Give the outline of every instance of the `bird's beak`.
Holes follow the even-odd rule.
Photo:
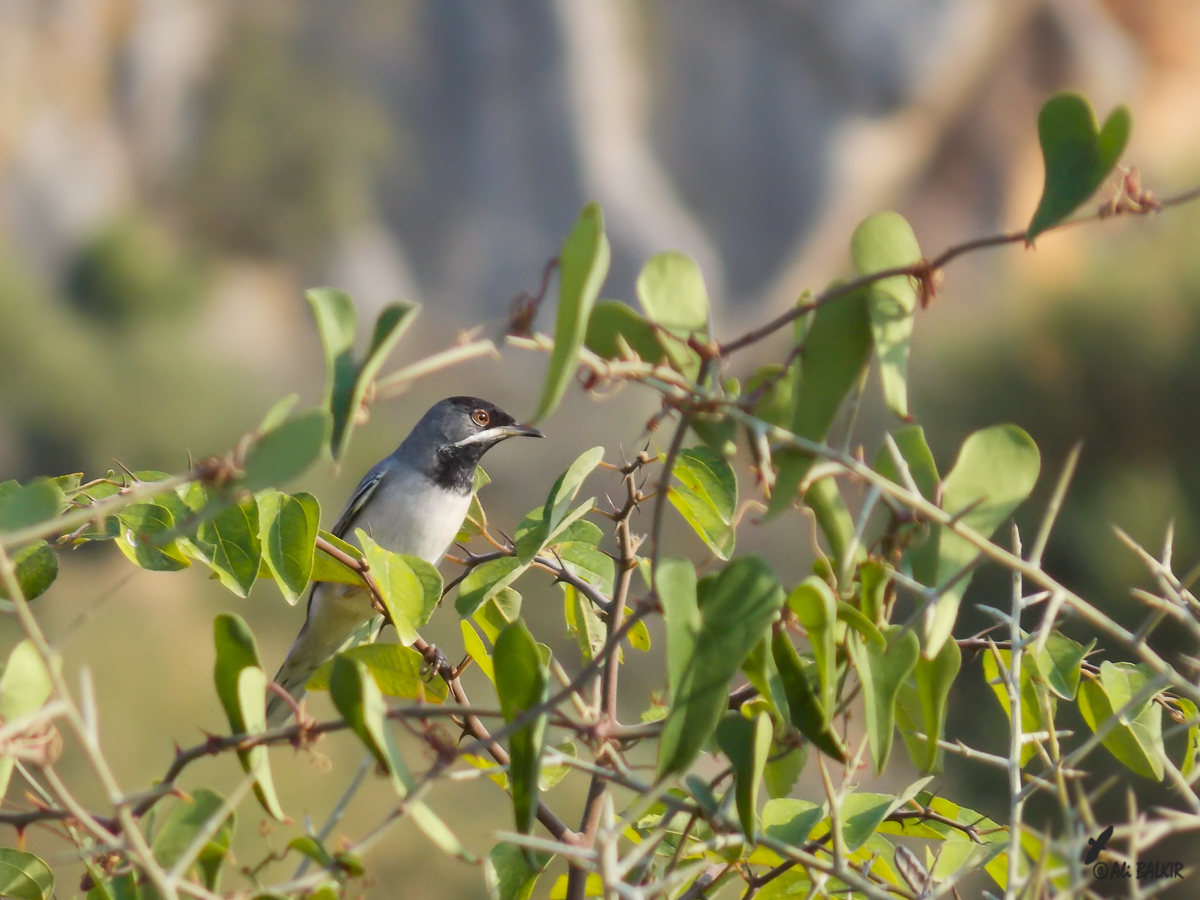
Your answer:
[[[545,437],[540,430],[529,425],[515,423],[511,425],[496,426],[476,433],[458,442],[453,446],[460,447],[476,444],[491,446],[505,439],[518,436],[537,437]]]
[[[543,432],[533,426],[519,423],[512,424],[514,425],[501,426],[492,430],[504,438],[521,436],[541,438],[545,436]]]

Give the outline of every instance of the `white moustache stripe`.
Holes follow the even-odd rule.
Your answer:
[[[498,439],[511,435],[509,429],[503,426],[499,426],[481,431],[457,442],[452,446],[460,448],[475,444],[493,442]]]

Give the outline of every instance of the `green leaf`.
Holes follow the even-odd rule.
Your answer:
[[[918,659],[913,678],[905,682],[900,690],[899,709],[901,732],[914,767],[926,772],[941,771],[943,753],[936,743],[944,737],[949,691],[961,666],[961,652],[956,642],[947,640],[936,656],[929,660],[923,655]],[[915,731],[921,732],[925,737],[916,736]]]
[[[636,288],[639,300],[649,319],[672,334],[682,338],[707,329],[709,310],[708,297],[702,274],[698,266],[692,258],[678,251],[667,251],[652,256],[646,263],[638,276]]]
[[[558,538],[563,531],[591,509],[591,501],[572,511],[571,507],[584,480],[593,471],[603,458],[604,448],[598,445],[582,453],[554,483],[541,510],[534,510],[524,519],[518,528],[514,541],[517,558],[523,563],[531,561],[547,543]]]
[[[1022,671],[1019,679],[1021,696],[1021,725],[1023,734],[1049,731],[1052,723],[1046,721],[1040,697],[1048,691],[1035,674],[1037,665],[1028,653],[1022,656]],[[1011,726],[1011,705],[1007,686],[999,664],[1003,662],[1003,671],[1011,672],[1011,654],[1009,650],[989,650],[983,654],[982,666],[985,679],[1000,703]],[[1022,748],[1020,762],[1022,768],[1036,755],[1037,749],[1034,743],[1027,743]],[[1049,696],[1052,717],[1056,708],[1055,696]]]
[[[333,660],[330,678],[330,694],[338,711],[388,775],[399,798],[405,798],[414,785],[414,780],[397,748],[393,735],[386,725],[387,706],[374,678],[370,677],[368,667],[349,654],[340,654]],[[421,801],[409,804],[409,816],[426,837],[446,853],[473,861],[473,857],[439,817]]]
[[[554,348],[535,421],[544,418],[555,410],[576,370],[579,350],[584,342],[591,311],[608,271],[611,253],[608,240],[604,232],[603,213],[598,203],[592,202],[585,206],[559,252],[560,274],[559,296],[556,315]]]
[[[58,573],[58,557],[55,551],[46,541],[42,540],[27,545],[12,553],[11,559],[22,596],[27,600],[32,600],[44,593],[55,580]],[[0,583],[0,599],[10,599],[4,586]]]
[[[927,499],[934,499],[940,478],[933,455],[927,444],[922,427],[918,425],[907,425],[892,431],[892,438],[907,466],[914,482],[922,495]],[[878,451],[874,466],[875,470],[897,484],[904,484],[891,453],[885,443]]]
[[[753,413],[756,417],[781,428],[790,428],[798,378],[798,368],[790,365],[785,372],[783,366],[778,364],[771,364],[761,368],[747,378],[743,390],[745,395],[751,395],[765,386],[770,385],[754,405]]]
[[[769,797],[774,799],[787,797],[793,789],[807,761],[807,745],[789,747],[774,741],[771,745],[768,761],[763,774],[763,781]]]
[[[384,698],[366,665],[348,654],[340,654],[332,660],[329,681],[330,694],[337,710],[392,780],[400,797],[406,796],[411,777],[399,754],[395,752],[392,737],[386,726],[387,707]]]
[[[1082,661],[1096,644],[1094,639],[1085,646],[1076,642],[1056,631],[1049,631],[1043,650],[1034,657],[1038,673],[1053,692],[1064,699],[1074,700],[1078,689],[1081,673]]]
[[[522,597],[520,593],[511,588],[504,588],[479,607],[472,617],[490,641],[494,642],[505,628],[519,618],[522,604]]]
[[[1162,707],[1150,699],[1123,715],[1102,740],[1102,744],[1125,766],[1139,775],[1161,781],[1164,773],[1161,722]],[[1106,662],[1101,664],[1099,679],[1085,678],[1080,685],[1079,708],[1089,727],[1095,732],[1110,719],[1152,680],[1152,674],[1144,667],[1127,663]]]
[[[1129,110],[1123,106],[1116,107],[1100,129],[1093,109],[1084,97],[1077,93],[1065,92],[1056,95],[1043,105],[1038,118],[1038,129],[1045,169],[1044,187],[1041,198],[1026,233],[1026,243],[1030,244],[1040,234],[1068,217],[1098,189],[1118,162],[1128,142],[1132,124]]]
[[[853,541],[855,527],[835,478],[829,477],[816,480],[804,495],[804,502],[812,511],[830,547],[830,553],[836,570],[840,573],[846,555]],[[860,544],[855,549],[855,558],[861,561],[866,559],[866,548]]]
[[[294,605],[305,590],[313,571],[315,550],[314,543],[319,530],[320,506],[316,498],[308,493],[288,494],[274,490],[265,492],[258,497],[260,538],[264,561],[288,603]]]
[[[227,506],[219,512],[202,522],[192,542],[199,558],[213,570],[223,585],[239,597],[246,597],[253,586],[259,571],[262,548],[259,532],[259,514],[256,500],[252,496],[240,504]]]
[[[658,363],[663,358],[664,352],[653,325],[625,303],[615,300],[601,300],[595,304],[589,317],[584,346],[604,359],[623,359],[629,350],[645,362]]]
[[[682,485],[669,488],[669,499],[689,524],[719,558],[728,559],[733,550],[736,536],[732,523],[737,503],[737,484],[733,469],[725,459],[707,447],[699,446],[683,450],[676,459],[673,473]]]
[[[313,409],[294,415],[275,428],[261,435],[249,449],[244,462],[244,474],[241,484],[245,489],[254,492],[281,484],[303,474],[320,454],[328,439],[331,422],[329,413],[322,409]]]
[[[332,417],[331,448],[336,456],[341,435],[347,426],[346,419],[353,395],[358,369],[353,353],[357,322],[357,313],[352,299],[344,292],[329,288],[316,288],[306,292],[305,297],[313,311],[325,356],[326,380],[323,407],[330,411]]]
[[[423,673],[424,659],[418,651],[400,644],[373,643],[356,646],[342,652],[339,656],[347,656],[364,665],[370,673],[382,694],[386,696],[438,703],[444,702],[448,695],[448,686],[439,678],[426,678]],[[329,689],[332,666],[332,660],[320,666],[312,675],[306,685],[308,691]]]
[[[539,791],[543,793],[553,788],[572,770],[570,765],[564,763],[557,765],[548,765],[543,767],[539,776]],[[553,749],[564,756],[578,757],[577,748],[574,742],[568,739],[557,744]]]
[[[417,630],[427,622],[440,601],[442,584],[441,576],[431,564],[416,557],[394,553],[380,546],[362,529],[355,529],[356,536],[378,585],[398,636],[405,646],[412,644],[419,637]]]
[[[658,587],[667,620],[671,707],[663,727],[659,746],[658,777],[687,770],[712,736],[725,709],[730,682],[756,645],[763,639],[783,605],[785,596],[776,576],[768,564],[758,556],[744,556],[729,563],[714,580],[698,610],[699,628],[693,606],[695,583],[689,566],[677,564],[659,572]]]
[[[37,650],[29,640],[25,639],[16,644],[10,654],[0,675],[0,721],[7,722],[35,713],[47,702],[53,691],[53,682]]]
[[[730,713],[721,720],[716,731],[717,743],[731,762],[734,770],[735,796],[739,819],[743,832],[752,843],[755,839],[757,799],[771,743],[772,727],[769,717],[762,712],[750,719],[738,713]]]
[[[531,851],[508,843],[501,842],[492,847],[485,862],[485,873],[490,900],[529,900],[538,879],[553,858],[552,854]]]
[[[202,787],[179,799],[172,807],[155,833],[151,848],[159,865],[168,870],[176,865],[196,837],[220,811],[225,801],[221,793]],[[220,868],[228,852],[236,826],[236,812],[230,811],[222,824],[201,849],[193,864],[199,868],[204,885],[213,891],[218,887]]]
[[[607,630],[591,603],[583,599],[579,591],[569,584],[562,584],[564,595],[564,613],[568,632],[575,638],[582,657],[586,662],[592,660],[607,640]]]
[[[894,413],[904,419],[908,419],[907,372],[914,313],[917,305],[917,291],[912,276],[898,275],[876,281],[867,286],[868,303],[876,358],[879,363],[885,401]],[[884,212],[869,217],[858,226],[851,239],[851,252],[858,276],[921,262],[923,256],[910,224],[896,212]]]
[[[355,569],[350,568],[322,552],[315,552],[310,578],[311,582],[333,582],[361,586],[363,582],[361,577]],[[364,557],[360,548],[324,530],[319,530],[318,535],[332,546],[360,562]]]
[[[20,487],[14,482],[5,482],[6,487],[0,495],[0,533],[22,529],[43,523],[59,514],[67,505],[66,497],[60,486],[51,479],[37,477]]]
[[[786,694],[792,724],[822,752],[841,762],[846,762],[846,749],[833,726],[830,708],[824,707],[803,668],[801,658],[785,631],[777,631],[772,639],[772,655]]]
[[[557,545],[556,551],[566,567],[578,577],[601,590],[606,595],[611,594],[615,575],[615,563],[612,557],[600,550],[593,544],[581,542],[565,542]]]
[[[697,599],[697,580],[695,570],[689,560],[666,558],[659,563],[657,574],[657,586],[662,605],[666,629],[669,698],[673,702],[693,660],[702,625]]]
[[[837,619],[837,600],[827,583],[815,576],[810,576],[794,589],[786,602],[807,632],[816,662],[821,690],[821,706],[827,711],[831,711],[836,704],[837,674],[836,647],[834,632]]]
[[[872,622],[880,626],[886,623],[887,610],[886,605],[887,589],[892,577],[892,569],[886,564],[876,560],[868,560],[859,567],[859,577],[861,588],[861,603],[863,615]]]
[[[16,644],[11,652],[0,676],[0,722],[10,722],[18,718],[35,713],[46,703],[53,691],[53,683],[36,649],[28,639]],[[14,766],[14,756],[0,756],[0,801],[4,797]]]
[[[791,423],[792,433],[814,441],[824,441],[846,396],[862,376],[871,354],[872,337],[867,290],[859,289],[820,306],[816,312],[811,327],[803,338],[804,354],[801,379],[796,391]],[[778,473],[768,516],[774,516],[792,503],[798,487],[814,461],[813,455],[794,449],[785,449],[776,454]]]
[[[256,641],[248,626],[239,616],[223,613],[214,620],[214,638],[216,649],[214,676],[218,696],[234,734],[260,734],[266,731],[265,692],[268,680],[261,667]],[[262,806],[274,818],[281,821],[285,818],[277,800],[269,766],[268,747],[261,745],[237,752],[244,771],[256,775],[255,792]]]
[[[394,345],[414,319],[420,307],[410,304],[393,304],[382,310],[376,322],[369,348],[361,366],[354,359],[353,348],[357,326],[357,316],[353,301],[343,292],[328,288],[308,290],[305,295],[313,311],[321,338],[326,362],[326,386],[323,406],[331,414],[330,445],[332,454],[336,461],[342,457],[354,427],[356,416],[368,389]]]
[[[765,636],[749,655],[743,665],[743,670],[750,682],[758,692],[760,701],[766,704],[775,724],[785,729],[791,718],[787,691],[773,656],[770,640]]]
[[[507,627],[496,640],[493,652],[496,688],[505,722],[510,723],[524,712],[544,702],[548,693],[548,673],[535,641],[523,622],[519,621]],[[510,760],[509,778],[517,830],[523,833],[531,833],[535,822],[538,805],[538,777],[547,716],[544,712],[535,716],[533,721],[513,733],[509,738]]]
[[[844,623],[881,648],[886,645],[886,640],[877,626],[865,615],[858,609],[843,601],[837,601],[837,620]]]
[[[1185,778],[1189,777],[1196,769],[1200,752],[1200,711],[1193,702],[1184,698],[1177,698],[1175,702],[1183,716],[1184,721],[1189,722],[1187,733],[1187,743],[1184,756],[1179,767],[1181,772]]]
[[[761,820],[761,827],[763,834],[798,848],[804,845],[813,829],[824,816],[823,806],[805,800],[786,798],[768,800],[764,807]]]
[[[480,668],[489,680],[494,684],[495,678],[493,665],[485,644],[473,627],[466,619],[460,619],[460,625],[464,640],[465,649],[468,655]]]
[[[481,564],[472,569],[459,585],[455,605],[456,610],[464,618],[471,615],[486,601],[490,599],[512,583],[526,570],[527,566],[515,557],[502,557]]]
[[[297,392],[285,396],[276,401],[264,416],[256,430],[260,433],[266,433],[276,428],[283,423],[299,401],[300,396]]]
[[[54,893],[55,882],[53,873],[47,864],[34,854],[10,848],[0,848],[0,897],[14,898],[12,900],[50,900]]]
[[[132,504],[123,510],[117,518],[120,524],[120,531],[116,541],[118,547],[129,560],[139,567],[152,571],[175,571],[189,567],[190,563],[175,540],[168,537],[175,532],[177,525],[176,517],[168,507],[152,502]]]
[[[964,442],[955,465],[942,486],[942,507],[948,513],[959,516],[962,524],[988,539],[1006,518],[1028,497],[1036,483],[1040,467],[1040,456],[1036,445],[1026,432],[1014,425],[998,425],[973,433]],[[943,586],[978,555],[977,547],[944,527],[936,526],[930,540],[936,542],[936,571],[929,571],[927,556],[913,558],[913,576],[925,585]],[[962,598],[971,580],[970,575],[957,579],[926,611],[923,653],[928,660],[937,655],[951,634]]]
[[[883,633],[887,641],[886,648],[852,635],[847,635],[846,646],[853,661],[862,689],[868,739],[877,774],[883,772],[890,754],[894,735],[897,699],[901,688],[917,665],[920,654],[919,640],[913,631],[906,631],[900,626],[884,626]]]
[[[855,792],[845,797],[841,810],[843,834],[847,851],[853,852],[863,845],[873,835],[890,812],[899,805],[896,798],[885,794]]]

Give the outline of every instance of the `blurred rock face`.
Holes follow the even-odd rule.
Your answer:
[[[133,212],[214,261],[285,269],[279,284],[331,281],[353,288],[369,311],[398,294],[428,302],[455,318],[500,319],[513,295],[530,288],[584,199],[603,202],[615,250],[610,292],[628,298],[640,260],[665,246],[683,249],[699,259],[718,307],[777,306],[842,271],[846,236],[861,217],[886,205],[916,205],[932,239],[1010,223],[1006,194],[1024,195],[1040,176],[1029,124],[1044,94],[1064,85],[1096,88],[1098,104],[1131,100],[1146,111],[1145,157],[1184,160],[1200,134],[1195,84],[1197,15],[1187,0],[989,3],[984,0],[855,0],[839,4],[758,0],[732,5],[711,0],[615,0],[600,4],[545,0],[356,0],[338,5],[270,0],[250,5],[218,0],[0,0],[0,246],[59,290],[98,235]]]

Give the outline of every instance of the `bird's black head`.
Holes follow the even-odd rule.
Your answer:
[[[513,417],[489,401],[467,396],[458,396],[445,399],[431,407],[397,451],[423,463],[432,481],[448,490],[466,494],[471,490],[476,466],[486,451],[499,442],[514,436],[544,436],[538,429],[518,423]]]

